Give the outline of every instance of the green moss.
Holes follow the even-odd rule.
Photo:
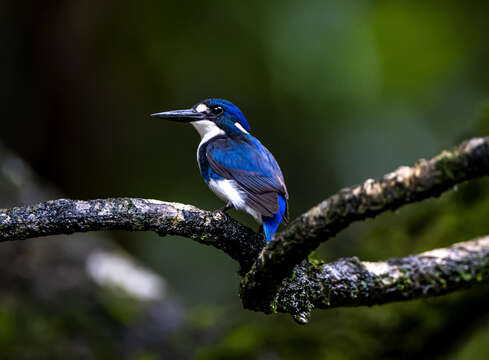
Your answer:
[[[467,282],[470,282],[473,278],[472,274],[463,270],[462,270],[460,271],[459,271],[461,278],[462,279]]]
[[[324,264],[324,261],[321,260],[314,257],[313,254],[316,252],[314,252],[310,254],[308,258],[309,262],[316,267],[318,267]]]
[[[400,270],[402,271],[403,275],[399,276],[396,282],[396,286],[399,291],[407,291],[411,286],[412,288],[413,283],[410,277],[409,276],[409,271],[405,269]]]
[[[201,242],[208,242],[213,239],[212,235],[208,234],[209,233],[205,233],[200,235],[194,234],[188,236],[193,240],[195,240]]]
[[[207,240],[212,239],[212,236],[210,234],[206,233],[205,233],[201,235],[200,238],[201,241],[209,241]]]

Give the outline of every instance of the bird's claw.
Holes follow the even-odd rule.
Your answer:
[[[231,203],[227,203],[225,206],[217,210],[219,212],[225,213],[228,210],[232,208],[232,204]]]
[[[216,210],[215,211],[215,212],[227,217],[229,215],[225,212],[233,207],[231,203],[227,203],[225,206]]]

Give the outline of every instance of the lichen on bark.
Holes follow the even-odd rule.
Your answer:
[[[272,311],[273,301],[283,279],[291,275],[294,267],[302,261],[323,242],[329,239],[354,222],[374,217],[383,212],[396,209],[407,204],[438,196],[458,183],[489,174],[489,137],[469,139],[451,151],[444,151],[430,160],[421,159],[412,167],[403,166],[379,179],[368,179],[362,184],[343,189],[338,193],[325,200],[297,218],[283,231],[276,236],[261,253],[243,281],[241,293],[244,307],[267,312]]]
[[[437,296],[483,283],[489,283],[489,236],[455,244],[451,246],[401,258],[395,258],[377,262],[362,262],[357,257],[342,259],[329,263],[316,263],[306,260],[294,268],[293,275],[282,282],[280,289],[273,301],[272,306],[274,312],[290,313],[298,323],[306,323],[312,310],[316,308],[326,309],[341,306],[369,306],[392,302],[432,296]]]
[[[410,203],[437,196],[461,182],[489,174],[489,138],[474,138],[463,143],[451,151],[445,151],[430,160],[421,159],[412,167],[403,166],[379,179],[367,179],[364,183],[345,189],[325,200],[293,221],[266,246],[263,237],[222,213],[202,210],[190,205],[143,199],[123,198],[88,200],[58,199],[29,206],[0,209],[0,241],[17,240],[50,235],[103,230],[153,231],[161,235],[180,235],[224,251],[241,265],[241,275],[245,275],[241,285],[241,298],[245,308],[267,313],[284,312],[292,314],[297,321],[304,323],[313,309],[340,306],[371,305],[426,296],[438,295],[488,281],[488,242],[485,238],[417,255],[377,262],[363,262],[356,258],[342,259],[327,264],[307,257],[316,247],[356,221],[363,220]]]

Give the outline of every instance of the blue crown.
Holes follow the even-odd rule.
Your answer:
[[[210,104],[208,105],[221,106],[224,111],[224,115],[233,118],[237,120],[240,124],[246,131],[251,132],[250,127],[246,119],[240,109],[236,106],[230,102],[224,99],[212,98],[213,99],[208,99],[203,102]]]

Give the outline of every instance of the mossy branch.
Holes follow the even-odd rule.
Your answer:
[[[290,313],[298,323],[306,323],[311,311],[315,308],[323,309],[346,306],[368,306],[386,303],[441,295],[473,286],[489,282],[489,235],[475,240],[457,243],[449,247],[429,251],[415,255],[376,262],[360,261],[357,257],[341,259],[330,263],[311,262],[307,260],[294,268],[293,275],[284,281],[273,303],[273,311]]]
[[[293,221],[288,227],[274,238],[261,253],[242,283],[242,299],[245,308],[268,312],[272,311],[272,305],[282,280],[291,275],[294,267],[308,257],[308,255],[320,245],[354,222],[374,217],[383,212],[396,209],[407,204],[438,196],[455,185],[471,179],[489,174],[489,137],[474,138],[464,142],[452,151],[445,151],[430,160],[420,160],[412,167],[404,166],[378,180],[368,179],[363,184],[344,189],[319,204]]]
[[[299,321],[303,321],[314,307],[323,308],[344,305],[368,305],[429,295],[436,295],[487,280],[487,239],[478,240],[476,245],[462,245],[473,250],[461,250],[460,244],[444,250],[446,257],[434,257],[429,253],[378,263],[363,263],[356,259],[343,259],[333,263],[316,265],[305,259],[321,242],[326,241],[355,221],[371,218],[383,212],[440,194],[457,184],[489,173],[489,138],[474,138],[463,143],[453,151],[445,151],[429,161],[421,160],[412,167],[402,167],[378,180],[369,179],[360,185],[344,189],[297,218],[271,241],[265,249],[263,237],[220,212],[205,211],[189,205],[141,199],[117,198],[82,201],[65,199],[49,201],[37,205],[0,210],[0,241],[17,240],[42,236],[101,230],[154,231],[160,235],[180,235],[222,250],[240,263],[242,275],[251,268],[242,283],[242,300],[245,308],[268,313],[277,311],[291,313]],[[437,281],[442,285],[427,287],[430,281]],[[455,255],[466,254],[456,261],[450,261]],[[472,277],[452,275],[462,271]],[[402,274],[392,281],[393,274]]]
[[[17,240],[43,236],[103,230],[153,231],[162,236],[167,235],[179,235],[190,238],[200,243],[213,246],[224,251],[239,263],[244,271],[249,269],[256,256],[265,244],[263,237],[223,213],[202,210],[190,205],[153,200],[129,198],[112,198],[83,201],[79,200],[62,199],[49,201],[32,206],[18,207],[0,210],[0,241]]]

